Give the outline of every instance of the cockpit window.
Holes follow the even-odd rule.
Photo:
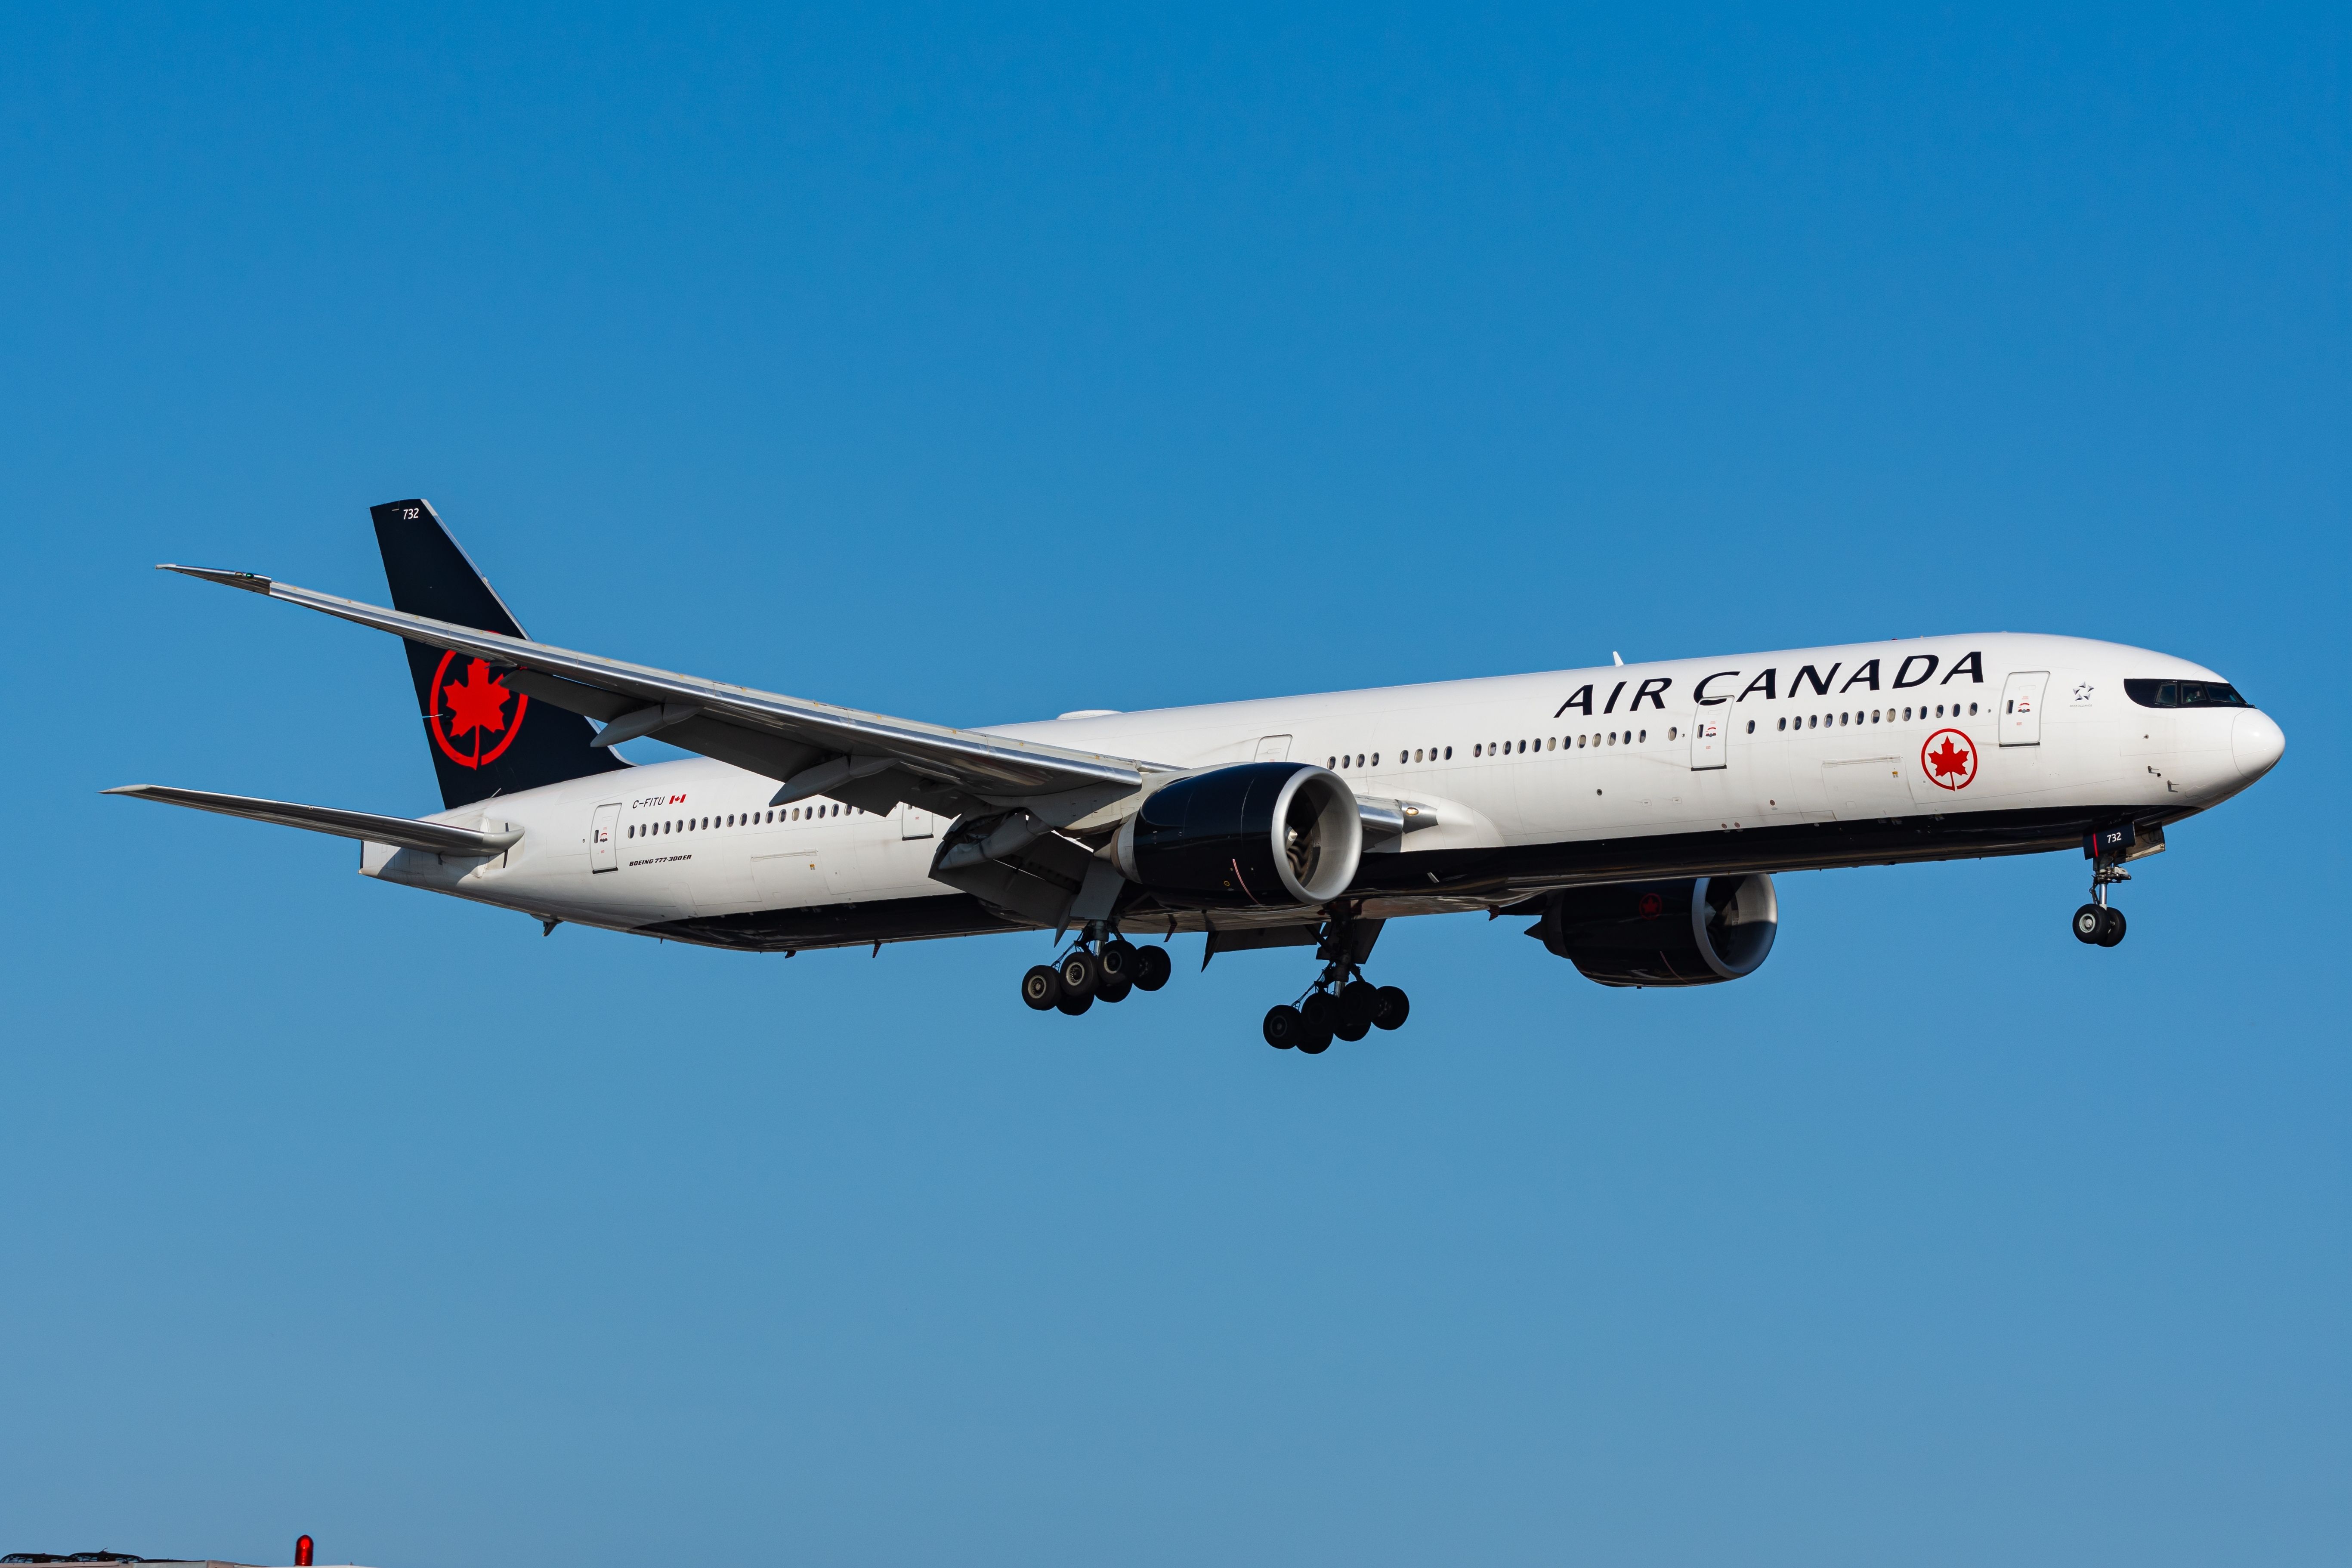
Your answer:
[[[2231,684],[2216,681],[2183,680],[2126,679],[2124,683],[2127,696],[2137,704],[2152,708],[2252,707]]]

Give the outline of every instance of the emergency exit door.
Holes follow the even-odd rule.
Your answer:
[[[1288,734],[1265,736],[1258,742],[1255,761],[1287,761],[1293,737]]]
[[[621,806],[617,802],[596,806],[592,824],[592,873],[617,869],[617,847],[615,840]]]
[[[2006,680],[1999,720],[1999,743],[2002,746],[2038,745],[2042,737],[2042,705],[2050,673],[2045,670],[2010,673]]]
[[[1717,717],[1703,715],[1694,721],[1691,729],[1691,768],[1695,771],[1723,768],[1727,766],[1727,721]]]

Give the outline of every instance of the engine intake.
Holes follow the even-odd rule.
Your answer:
[[[1353,880],[1362,854],[1362,827],[1357,800],[1343,779],[1324,768],[1298,763],[1252,763],[1220,768],[1178,779],[1150,795],[1118,834],[1113,855],[1124,877],[1175,902],[1205,908],[1265,907],[1322,903],[1341,894]]]
[[[1710,984],[1745,976],[1761,965],[1777,935],[1777,897],[1769,873],[1572,889],[1552,895],[1541,919],[1527,931],[1597,983],[1619,986],[1668,987]]]

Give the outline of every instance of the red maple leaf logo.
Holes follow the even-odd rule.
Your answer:
[[[1945,731],[1930,736],[1921,753],[1922,763],[1935,785],[1955,791],[1964,788],[1973,780],[1977,761],[1972,744],[1966,736],[1956,731]]]
[[[457,736],[477,730],[492,732],[505,729],[504,707],[513,694],[491,675],[485,660],[470,660],[466,685],[445,685],[442,691],[447,708],[450,731]]]

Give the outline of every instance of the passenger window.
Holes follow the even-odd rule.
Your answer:
[[[1452,748],[1449,746],[1444,749],[1444,759],[1450,760],[1453,753]]]
[[[1756,721],[1750,719],[1747,723],[1746,732],[1752,735],[1756,731]],[[1674,739],[1674,732],[1670,728],[1669,736],[1670,741]]]

